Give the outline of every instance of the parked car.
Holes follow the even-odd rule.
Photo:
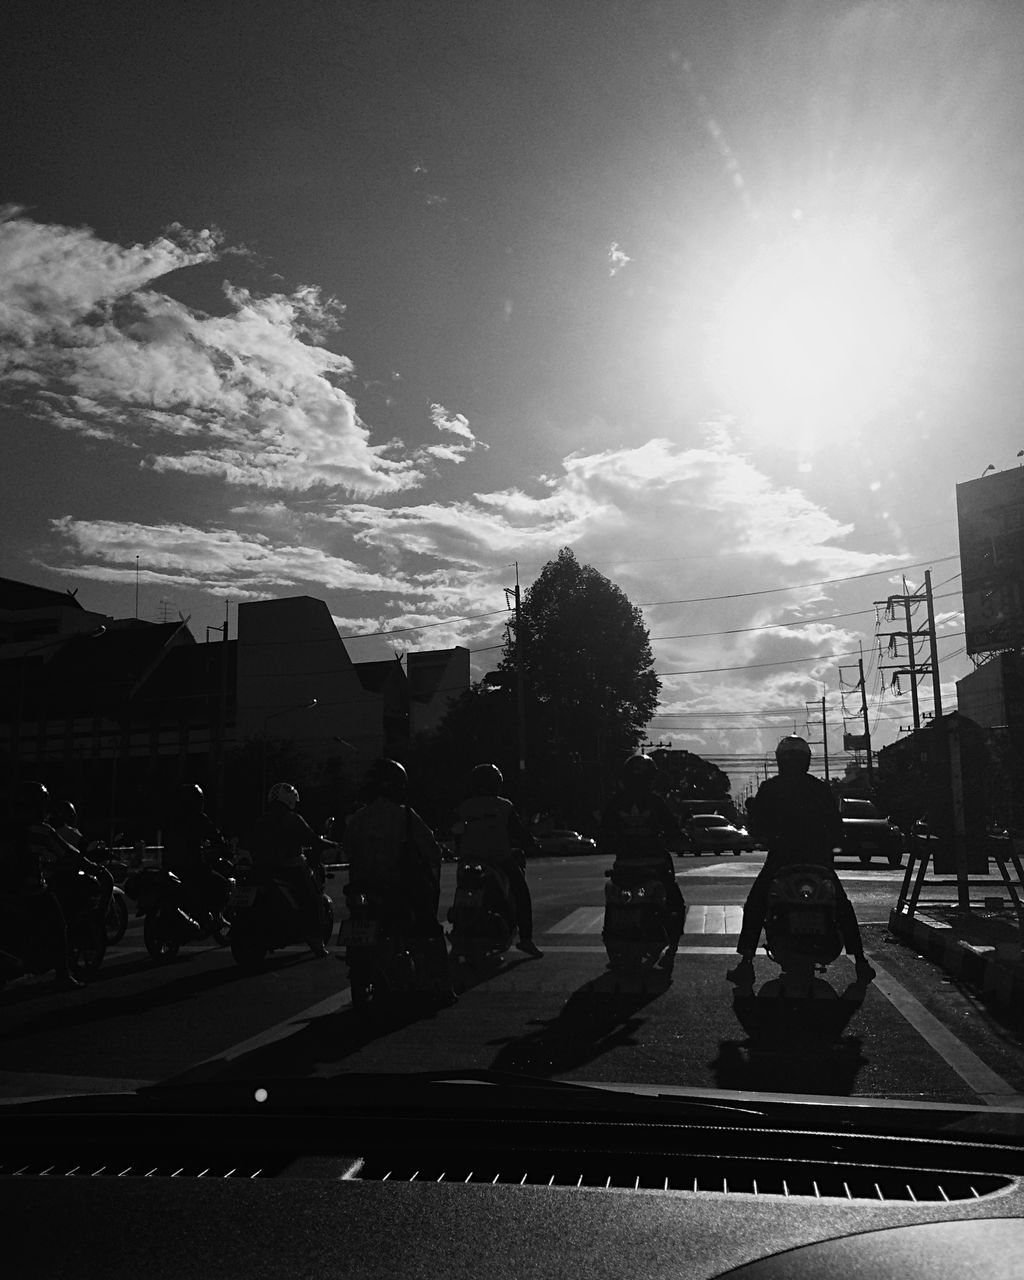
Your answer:
[[[541,853],[548,855],[571,855],[595,853],[597,849],[596,841],[573,830],[563,829],[550,829],[533,833],[535,841]]]
[[[683,829],[689,845],[689,850],[698,856],[705,850],[717,854],[728,852],[735,854],[751,851],[757,847],[756,843],[744,827],[736,825],[722,814],[695,814],[685,824]]]
[[[890,866],[900,866],[904,851],[904,836],[896,824],[882,814],[874,803],[867,799],[843,797],[839,802],[843,828],[843,853],[848,856],[856,856],[865,865],[869,865],[873,857],[885,857]]]

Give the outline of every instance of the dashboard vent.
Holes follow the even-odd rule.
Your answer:
[[[264,1162],[249,1154],[234,1163],[220,1154],[208,1160],[188,1153],[179,1160],[162,1153],[157,1157],[148,1158],[142,1153],[113,1153],[107,1156],[90,1154],[81,1158],[66,1154],[56,1160],[37,1154],[21,1156],[6,1152],[0,1162],[0,1177],[152,1178],[213,1179],[251,1179],[275,1176],[288,1161],[278,1156]]]
[[[370,1158],[358,1163],[347,1177],[365,1181],[541,1186],[609,1190],[646,1190],[693,1193],[838,1199],[863,1202],[947,1202],[975,1200],[1014,1187],[1015,1179],[991,1174],[831,1165],[799,1162],[785,1163],[724,1158],[660,1160],[643,1159],[630,1166],[620,1161],[611,1172],[607,1166],[568,1164],[541,1155],[536,1161],[522,1158],[498,1165],[492,1154],[481,1153],[480,1158],[441,1163]]]

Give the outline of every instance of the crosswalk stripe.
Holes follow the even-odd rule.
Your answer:
[[[601,907],[585,907],[579,908],[563,919],[560,923],[545,931],[547,933],[600,934],[603,929],[604,907]]]
[[[683,934],[710,935],[738,935],[742,924],[742,904],[702,904],[689,907],[684,927]],[[572,934],[576,935],[601,934],[603,927],[604,907],[582,907],[576,909],[552,927],[542,931],[546,934]]]

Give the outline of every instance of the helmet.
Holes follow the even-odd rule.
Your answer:
[[[800,736],[793,734],[784,738],[778,743],[775,753],[777,761],[781,768],[784,764],[788,768],[799,768],[806,770],[809,766],[811,755],[811,749],[807,742]]]
[[[628,784],[650,784],[658,770],[657,763],[650,757],[641,752],[639,752],[627,758],[622,767],[622,780]]]
[[[15,810],[22,821],[44,821],[50,814],[52,803],[49,791],[41,781],[24,781],[19,787],[15,797]]]
[[[268,803],[280,803],[292,810],[297,808],[300,798],[297,789],[291,784],[284,782],[278,782],[272,786],[268,794]]]
[[[372,764],[365,778],[364,785],[367,793],[372,797],[383,795],[389,798],[397,799],[404,795],[408,780],[405,768],[397,761],[385,757],[379,759]]]
[[[492,763],[481,763],[474,767],[470,774],[470,788],[475,795],[497,795],[504,782],[503,775],[500,769]]]

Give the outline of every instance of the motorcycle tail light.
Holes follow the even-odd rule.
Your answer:
[[[800,885],[798,890],[799,896],[806,899],[810,899],[814,897],[816,893],[816,886],[808,882],[805,882]]]

